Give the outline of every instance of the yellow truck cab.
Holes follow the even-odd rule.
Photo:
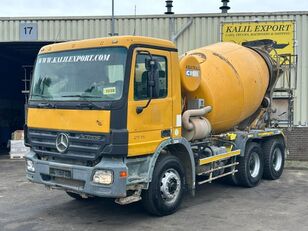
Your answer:
[[[38,54],[32,80],[31,91],[27,107],[27,119],[25,129],[25,143],[32,148],[26,157],[26,167],[27,177],[31,182],[43,184],[50,188],[63,190],[76,199],[85,199],[91,197],[108,197],[115,198],[117,203],[126,204],[142,199],[147,210],[152,214],[165,215],[175,212],[180,204],[185,190],[194,193],[196,182],[204,183],[226,176],[234,183],[250,187],[256,186],[263,176],[274,179],[279,178],[282,172],[285,153],[285,146],[282,131],[275,129],[258,129],[246,131],[229,130],[217,133],[209,132],[203,137],[190,140],[182,134],[182,113],[188,109],[182,94],[185,90],[181,83],[181,70],[189,77],[199,72],[193,63],[184,70],[180,68],[178,53],[174,44],[170,41],[138,36],[118,36],[60,43],[44,46]],[[192,99],[189,103],[202,104],[202,100]],[[189,109],[200,110],[201,106]],[[274,153],[280,152],[275,155],[276,163],[273,158]]]

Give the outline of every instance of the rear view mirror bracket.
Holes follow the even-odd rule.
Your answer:
[[[159,84],[158,80],[159,76],[158,69],[158,65],[156,60],[154,60],[152,55],[149,51],[145,50],[138,50],[137,53],[140,54],[144,54],[149,56],[150,58],[151,59],[146,59],[145,62],[146,69],[148,70],[148,77],[147,86],[149,99],[145,106],[138,106],[136,109],[136,113],[138,114],[142,113],[143,110],[148,107],[153,97],[156,98],[158,97]]]

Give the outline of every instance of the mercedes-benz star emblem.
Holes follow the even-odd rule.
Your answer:
[[[69,142],[68,135],[64,133],[60,133],[60,135],[59,133],[56,139],[56,146],[57,150],[61,153],[63,153],[67,150],[69,146]]]

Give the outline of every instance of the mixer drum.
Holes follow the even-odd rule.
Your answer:
[[[224,42],[215,44],[187,52],[184,57],[180,60],[181,80],[182,86],[182,97],[188,99],[197,99],[201,98],[205,100],[206,105],[212,106],[212,111],[205,116],[210,122],[214,133],[226,132],[253,114],[260,106],[268,86],[270,74],[269,69],[264,59],[254,50],[232,43],[228,43]],[[185,56],[193,56],[194,60],[188,58]],[[194,72],[190,71],[188,68],[194,69]],[[196,73],[194,76],[190,73]],[[200,81],[195,79],[200,78]],[[190,81],[193,86],[190,86]],[[198,62],[196,65],[196,59]],[[198,85],[196,88],[196,82]]]

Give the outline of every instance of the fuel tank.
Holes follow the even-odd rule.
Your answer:
[[[187,52],[180,60],[181,81],[182,91],[182,98],[187,102],[194,99],[204,99],[205,106],[212,106],[211,112],[207,113],[205,117],[210,121],[212,128],[212,132],[215,134],[227,131],[231,129],[250,116],[259,108],[264,97],[269,84],[270,71],[264,58],[258,53],[255,50],[232,43],[225,42],[211,45]]]

